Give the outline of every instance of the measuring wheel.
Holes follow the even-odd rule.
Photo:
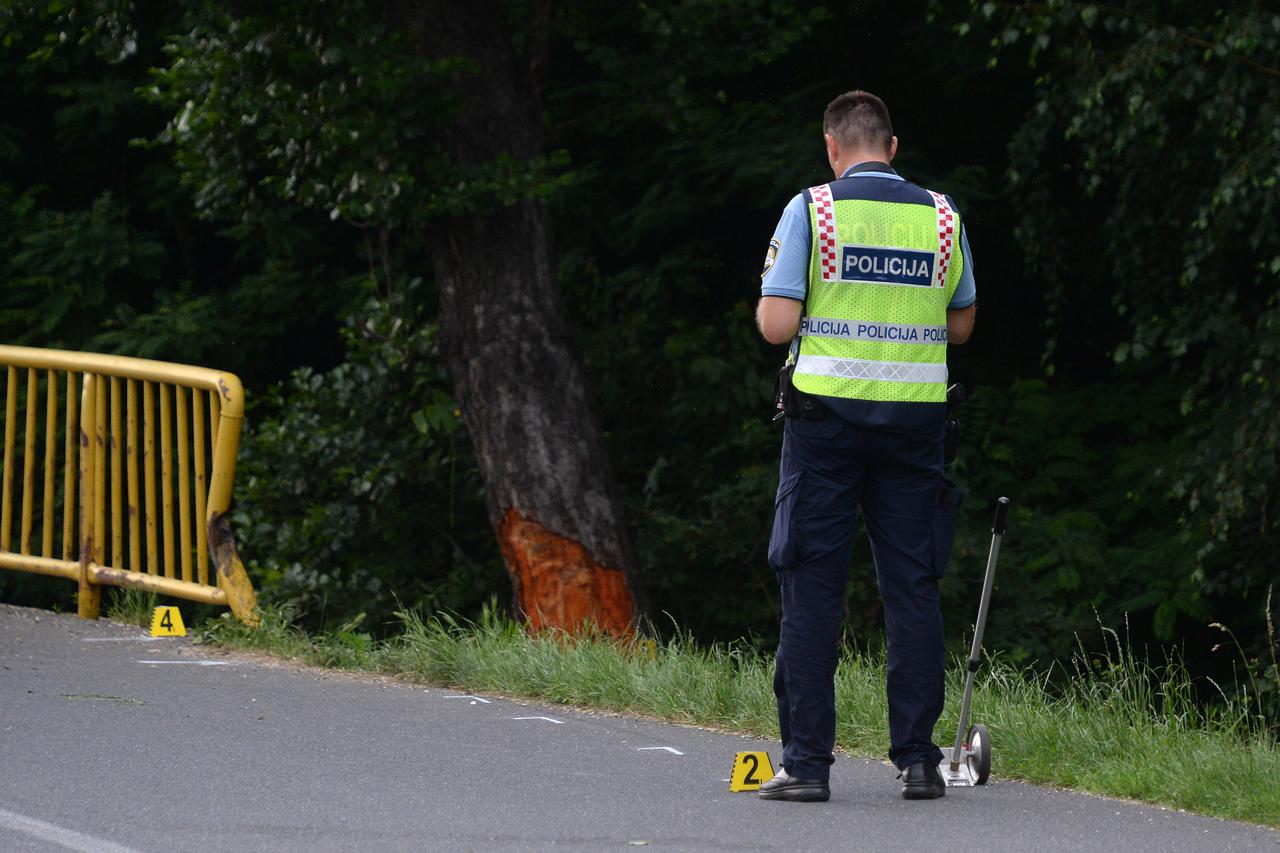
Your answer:
[[[968,746],[966,760],[975,785],[982,785],[986,783],[990,775],[991,763],[991,748],[989,732],[984,724],[974,724],[968,731],[967,742]]]
[[[968,663],[968,667],[954,745],[948,752],[944,752],[944,761],[940,768],[946,785],[962,787],[987,784],[991,768],[991,743],[987,727],[981,724],[969,725],[969,715],[976,674],[979,669],[982,638],[987,618],[999,549],[1006,526],[1009,499],[1001,496],[997,501],[996,513],[992,529],[992,539]]]

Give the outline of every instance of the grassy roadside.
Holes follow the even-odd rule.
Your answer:
[[[1189,675],[1175,666],[1157,671],[1131,658],[1118,643],[1113,655],[1078,669],[1066,689],[1047,692],[1042,680],[997,661],[984,665],[975,690],[973,719],[987,724],[993,734],[993,774],[1174,807],[1204,814],[1280,827],[1280,750],[1242,701],[1228,700],[1224,710],[1208,715],[1194,706]],[[645,715],[767,737],[778,736],[771,686],[772,660],[745,646],[699,647],[686,637],[659,644],[644,640],[622,643],[599,637],[572,640],[552,635],[531,636],[514,624],[488,614],[477,623],[400,613],[404,630],[383,643],[349,625],[323,636],[306,636],[278,613],[266,613],[262,626],[253,631],[229,620],[210,620],[199,640],[226,647],[266,652],[321,666],[376,672],[443,685]],[[837,674],[838,745],[851,754],[881,757],[887,749],[884,662],[880,655],[848,651]],[[948,685],[948,704],[934,738],[945,746],[953,739],[963,685],[956,665]]]

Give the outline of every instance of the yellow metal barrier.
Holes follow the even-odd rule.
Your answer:
[[[97,619],[102,585],[130,587],[204,603],[228,606],[241,621],[256,622],[254,591],[236,551],[228,514],[244,408],[242,384],[234,375],[210,369],[125,357],[0,345],[0,374],[5,374],[4,450],[0,507],[0,567],[66,578],[79,583],[78,608],[81,618]],[[13,542],[15,498],[19,509],[17,548]],[[36,463],[42,462],[43,485],[37,490]],[[33,553],[33,531],[39,527],[38,553]],[[14,484],[20,452],[21,489]],[[60,490],[56,473],[60,460],[63,473]],[[17,442],[19,421],[23,425],[21,445]],[[19,407],[19,389],[25,383],[25,394]],[[43,429],[38,425],[43,395]]]

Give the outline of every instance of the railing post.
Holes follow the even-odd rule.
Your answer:
[[[79,537],[80,541],[79,564],[78,614],[80,618],[96,620],[100,614],[101,587],[92,581],[90,570],[95,548],[94,535],[95,508],[97,497],[94,490],[96,453],[95,443],[97,378],[86,371],[83,375],[83,386],[79,428],[80,457],[79,462]]]
[[[226,594],[229,607],[238,619],[248,625],[258,625],[255,592],[238,554],[228,515],[237,454],[243,419],[243,391],[239,380],[227,373],[219,382],[220,411],[213,451],[213,459],[206,519],[208,545],[216,570],[217,586]]]

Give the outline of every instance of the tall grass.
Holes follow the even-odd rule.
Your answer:
[[[1058,678],[1014,668],[997,657],[985,663],[975,685],[972,720],[988,724],[993,742],[993,774],[1160,804],[1217,816],[1280,826],[1280,754],[1275,737],[1247,699],[1222,694],[1221,702],[1207,708],[1196,701],[1191,675],[1176,661],[1157,668],[1138,659],[1113,631],[1104,654],[1079,654],[1073,670]],[[444,615],[399,614],[404,630],[379,644],[352,624],[314,638],[292,627],[283,613],[268,613],[257,631],[223,619],[206,627],[201,638],[221,645],[269,651],[319,665],[374,671],[432,683],[654,717],[766,737],[778,737],[772,687],[772,660],[744,644],[701,646],[683,633],[661,643],[642,638],[622,642],[597,635],[574,638],[552,633],[531,634],[488,609],[475,623]],[[838,746],[853,755],[882,756],[887,752],[885,666],[882,653],[853,649],[845,652],[837,671]],[[957,725],[964,667],[957,660],[948,683],[948,704],[934,737],[942,746],[952,743]]]
[[[107,617],[115,621],[146,627],[150,625],[154,608],[158,605],[159,598],[155,593],[132,588],[110,588],[107,592],[107,599],[105,608]]]

